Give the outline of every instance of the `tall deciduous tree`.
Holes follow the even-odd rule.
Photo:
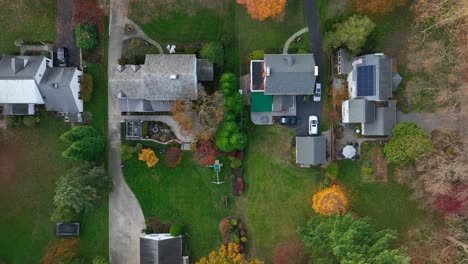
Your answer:
[[[430,135],[426,133],[416,126],[416,124],[408,122],[404,122],[396,125],[393,129],[391,138],[384,148],[384,152],[389,162],[397,164],[404,164],[413,161],[426,154],[430,154],[432,152],[433,148]]]
[[[241,2],[246,5],[248,14],[249,13],[252,18],[262,21],[270,17],[274,17],[282,14],[286,6],[286,0],[246,0]]]
[[[343,214],[347,213],[349,205],[349,201],[346,195],[342,189],[337,185],[332,186],[316,193],[313,197],[312,202],[312,206],[315,211],[319,214],[326,215],[339,214]]]
[[[255,258],[248,260],[244,254],[240,253],[240,245],[235,243],[230,243],[226,246],[222,245],[218,251],[212,251],[208,257],[204,257],[199,260],[196,264],[221,264],[219,263],[226,264],[263,264],[264,262],[259,260]]]
[[[333,48],[338,48],[343,45],[347,46],[352,53],[357,54],[361,52],[361,48],[366,42],[369,35],[375,28],[375,24],[366,16],[361,16],[355,15],[342,22],[343,23],[338,23],[333,26],[334,31],[330,31],[326,33],[323,42],[323,47],[325,51],[327,51]]]
[[[326,260],[330,263],[370,263],[393,264],[404,264],[409,263],[410,258],[399,249],[390,249],[391,242],[397,238],[396,231],[387,229],[376,232],[371,226],[368,218],[355,220],[352,215],[348,214],[343,216],[335,215],[329,217],[317,216],[310,219],[305,227],[298,230],[306,246],[310,251],[319,250],[322,254],[321,259],[314,259],[314,261]]]
[[[407,0],[352,0],[351,2],[353,6],[356,10],[357,12],[366,14],[375,15],[381,15],[389,13],[395,9],[397,7],[403,6],[406,4]]]

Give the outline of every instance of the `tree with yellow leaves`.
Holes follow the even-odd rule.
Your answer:
[[[333,186],[325,189],[316,193],[313,197],[312,201],[313,205],[312,206],[316,213],[324,215],[344,214],[348,211],[349,201],[345,193],[337,184]]]
[[[156,156],[153,150],[149,148],[145,148],[147,149],[142,149],[140,154],[139,155],[139,160],[143,161],[147,161],[146,162],[148,168],[155,166],[158,162],[159,160]]]
[[[206,257],[201,258],[196,264],[221,264],[219,263],[226,264],[264,264],[264,262],[254,258],[250,260],[247,260],[244,254],[240,253],[240,245],[235,243],[230,243],[227,245],[222,245],[218,251],[213,251]]]
[[[236,1],[240,4],[245,4],[247,8],[247,12],[249,13],[252,18],[262,21],[269,17],[274,17],[280,15],[284,11],[286,4],[286,0],[246,0],[244,1]]]

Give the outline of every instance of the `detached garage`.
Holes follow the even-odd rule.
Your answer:
[[[318,136],[314,137],[296,137],[296,163],[300,165],[305,167],[313,165],[321,165],[326,163],[326,140],[325,136]]]

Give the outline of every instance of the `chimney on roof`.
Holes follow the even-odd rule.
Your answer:
[[[294,63],[294,58],[291,57],[293,56],[286,56],[283,58],[284,62],[285,63],[290,66],[292,66]]]
[[[58,83],[54,83],[53,82],[52,87],[57,89],[58,87],[59,89],[59,84]]]
[[[175,80],[179,77],[175,74],[171,75],[170,74],[170,78],[171,80]]]
[[[19,72],[25,68],[28,62],[28,60],[26,59],[15,57],[11,59],[11,66],[12,70],[15,74]]]

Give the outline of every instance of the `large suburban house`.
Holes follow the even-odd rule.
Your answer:
[[[250,82],[251,100],[251,119],[254,124],[263,125],[272,124],[274,116],[296,116],[296,95],[312,95],[314,92],[316,79],[315,72],[315,63],[313,54],[265,54],[263,60],[252,60],[250,64],[250,70],[251,78]]]
[[[81,114],[83,111],[83,102],[80,98],[80,79],[82,75],[81,71],[74,67],[58,68],[53,68],[51,60],[43,56],[12,56],[4,55],[0,61],[0,105],[3,109],[3,114],[8,115],[35,115],[35,105],[45,105],[47,111],[56,112],[64,117],[66,122],[82,122]]]
[[[401,81],[401,77],[396,71],[396,67],[391,59],[380,53],[365,55],[357,57],[350,57],[343,48],[338,54],[338,70],[340,74],[347,74],[349,100],[342,102],[342,122],[346,124],[361,124],[362,135],[367,136],[386,136],[391,135],[393,127],[396,123],[396,101],[392,99],[392,92],[396,91],[398,86]]]
[[[183,256],[183,241],[182,236],[174,237],[167,233],[162,233],[158,234],[145,234],[140,237],[140,264],[188,264],[190,259],[186,256]]]
[[[199,59],[193,54],[164,54],[154,55],[148,54],[145,58],[145,63],[141,65],[120,65],[114,69],[114,78],[111,79],[113,89],[113,95],[118,99],[121,112],[169,112],[177,100],[196,100],[198,96],[198,81],[213,81],[213,64],[207,60]]]

